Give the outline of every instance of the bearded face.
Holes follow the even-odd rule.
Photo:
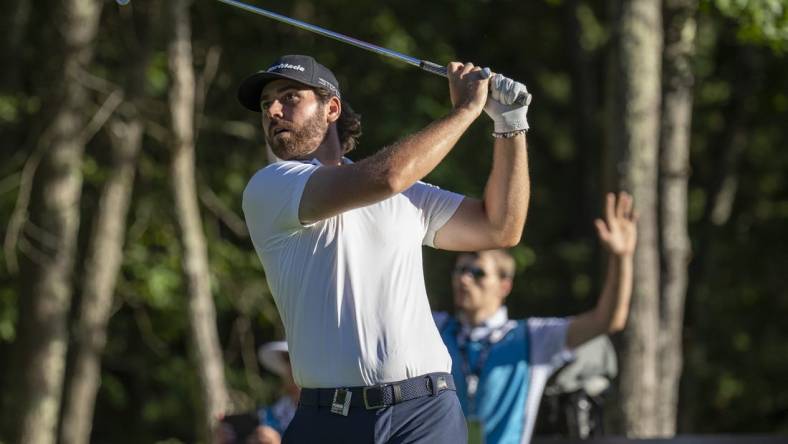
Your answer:
[[[266,140],[275,155],[281,159],[295,159],[303,157],[315,151],[326,137],[329,124],[319,111],[322,107],[316,107],[311,114],[301,124],[277,118],[271,119],[268,123],[268,127],[266,131]]]

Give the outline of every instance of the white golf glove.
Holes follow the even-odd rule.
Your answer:
[[[500,74],[495,74],[490,80],[490,92],[485,105],[484,110],[494,121],[494,134],[506,135],[514,132],[528,130],[529,128],[526,115],[531,100],[531,96],[528,92],[525,85],[515,81]],[[515,103],[515,100],[522,95],[526,96],[523,104]]]

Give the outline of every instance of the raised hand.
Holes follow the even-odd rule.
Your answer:
[[[447,67],[447,74],[449,79],[450,93],[452,103],[455,108],[465,107],[480,115],[487,99],[489,79],[492,74],[488,68],[482,69],[470,63],[451,62]]]
[[[612,254],[620,256],[633,255],[635,250],[637,239],[637,221],[638,217],[637,212],[633,210],[633,200],[632,196],[625,192],[620,192],[617,199],[615,193],[608,193],[606,197],[606,202],[605,219],[596,219],[595,224],[599,238],[603,246]]]
[[[490,81],[490,92],[485,105],[484,110],[494,122],[494,132],[498,134],[507,134],[515,131],[528,130],[529,126],[527,119],[527,115],[528,107],[531,101],[531,96],[528,92],[526,86],[500,74],[494,74]],[[525,101],[522,103],[515,103],[519,96],[525,96]]]

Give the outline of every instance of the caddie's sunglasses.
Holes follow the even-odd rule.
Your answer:
[[[467,273],[471,274],[472,277],[476,280],[481,280],[486,276],[486,272],[482,269],[476,266],[466,265],[458,265],[453,270],[454,274],[459,277]]]

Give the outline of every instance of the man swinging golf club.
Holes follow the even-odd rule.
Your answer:
[[[526,117],[529,96],[524,85],[469,63],[451,63],[447,66],[452,107],[447,114],[414,133],[355,163],[342,156],[354,147],[360,134],[360,119],[343,99],[336,78],[330,70],[308,56],[288,55],[276,60],[268,69],[249,76],[239,87],[239,100],[246,108],[260,113],[266,142],[280,160],[254,174],[243,193],[243,209],[250,233],[286,331],[294,377],[302,391],[298,409],[283,438],[284,443],[408,443],[455,444],[467,441],[467,430],[450,372],[451,360],[432,319],[423,278],[421,245],[449,250],[472,251],[512,246],[519,242],[527,213],[529,186],[525,132],[528,128]],[[494,121],[493,164],[482,200],[469,198],[419,182],[443,160],[483,109]]]

